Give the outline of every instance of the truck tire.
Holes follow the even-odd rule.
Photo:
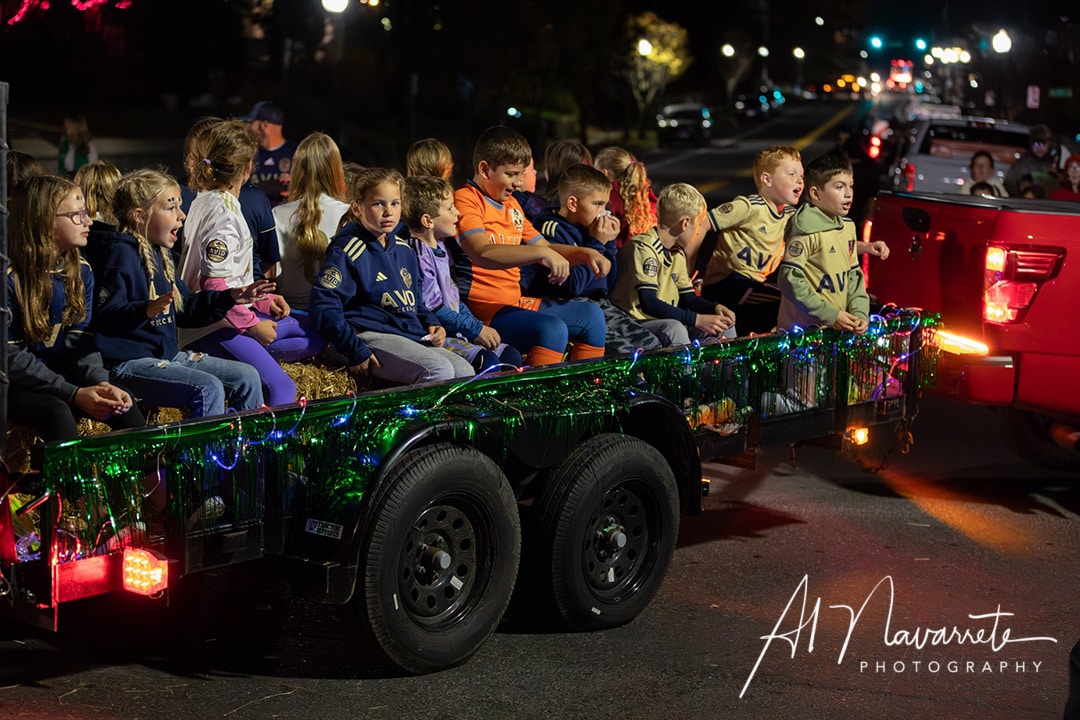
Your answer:
[[[1019,454],[1026,459],[1048,469],[1059,471],[1074,471],[1080,469],[1080,452],[1067,449],[1057,444],[1050,435],[1051,419],[1041,414],[1010,408],[1004,408],[1002,418],[1004,427]]]
[[[359,560],[362,588],[353,601],[365,615],[368,627],[390,662],[411,673],[426,673],[460,665],[473,655],[499,624],[512,593],[520,556],[520,526],[515,497],[503,473],[488,457],[471,448],[439,443],[409,451],[393,465],[376,492]]]
[[[620,626],[634,619],[649,603],[660,586],[674,552],[678,529],[679,514],[678,491],[672,470],[660,452],[640,439],[607,433],[581,443],[552,474],[539,501],[531,548],[535,552],[528,569],[541,568],[537,578],[550,587],[560,619],[573,630],[592,630]]]

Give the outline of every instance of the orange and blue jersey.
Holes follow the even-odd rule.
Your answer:
[[[508,306],[537,309],[540,303],[538,298],[523,297],[520,284],[521,273],[518,267],[495,269],[476,267],[459,245],[462,240],[482,233],[489,244],[510,245],[532,244],[543,237],[526,218],[518,202],[511,197],[506,203],[497,202],[485,194],[472,180],[454,192],[454,202],[459,211],[458,230],[458,243],[451,246],[458,275],[458,285],[463,299],[475,316],[487,323],[499,309]]]

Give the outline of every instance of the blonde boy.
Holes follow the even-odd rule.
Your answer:
[[[665,187],[658,198],[657,227],[651,231],[630,238],[618,255],[619,272],[612,298],[615,303],[660,338],[665,345],[686,345],[694,337],[725,334],[735,323],[735,314],[723,305],[697,296],[688,273],[683,248],[700,242],[705,229],[707,207],[704,197],[693,187],[683,182]]]
[[[739,335],[772,331],[776,323],[780,297],[774,278],[770,278],[782,259],[786,226],[803,190],[803,170],[800,153],[795,147],[771,146],[760,151],[754,159],[754,175],[757,193],[738,197],[710,211],[708,215],[712,229],[720,232],[715,249],[709,259],[702,285],[702,295],[736,310],[737,318],[736,330]],[[694,244],[687,253],[690,263],[695,263],[698,246]]]
[[[861,334],[867,330],[869,302],[856,249],[855,223],[846,217],[852,202],[853,171],[850,162],[837,156],[826,155],[816,159],[805,168],[809,202],[796,212],[790,222],[784,257],[779,267],[778,280],[782,295],[777,326],[787,331],[799,327],[825,326]]]

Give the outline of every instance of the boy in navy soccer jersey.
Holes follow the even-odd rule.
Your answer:
[[[609,259],[613,267],[606,276],[596,276],[589,267],[581,265],[571,267],[569,279],[561,285],[550,283],[546,267],[536,264],[522,268],[522,286],[524,294],[553,298],[587,300],[598,304],[603,311],[606,322],[605,355],[631,354],[638,349],[651,350],[663,347],[657,336],[636,322],[623,310],[612,303],[609,296],[615,285],[618,248],[616,242],[620,229],[620,221],[606,210],[612,184],[604,173],[584,163],[569,166],[562,174],[558,185],[559,207],[544,210],[536,217],[536,227],[551,244],[592,248]]]
[[[359,172],[348,190],[353,218],[330,242],[322,270],[310,293],[309,312],[320,334],[343,355],[352,373],[369,374],[396,383],[412,383],[473,376],[473,366],[462,356],[442,347],[447,334],[434,315],[424,306],[417,255],[406,241],[393,235],[400,221],[403,179],[397,171],[371,167]]]

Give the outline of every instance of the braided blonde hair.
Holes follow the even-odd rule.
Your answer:
[[[127,173],[119,181],[113,201],[113,210],[119,222],[119,229],[135,237],[138,242],[138,252],[147,274],[148,284],[152,289],[155,267],[152,254],[156,251],[160,257],[164,274],[173,290],[177,290],[175,266],[172,255],[166,248],[153,245],[148,239],[146,233],[152,207],[161,195],[171,190],[179,194],[179,186],[176,180],[166,173],[157,170],[143,169]],[[177,291],[173,300],[178,310],[183,308],[183,296]],[[135,210],[142,210],[146,219],[140,224],[135,218]]]

